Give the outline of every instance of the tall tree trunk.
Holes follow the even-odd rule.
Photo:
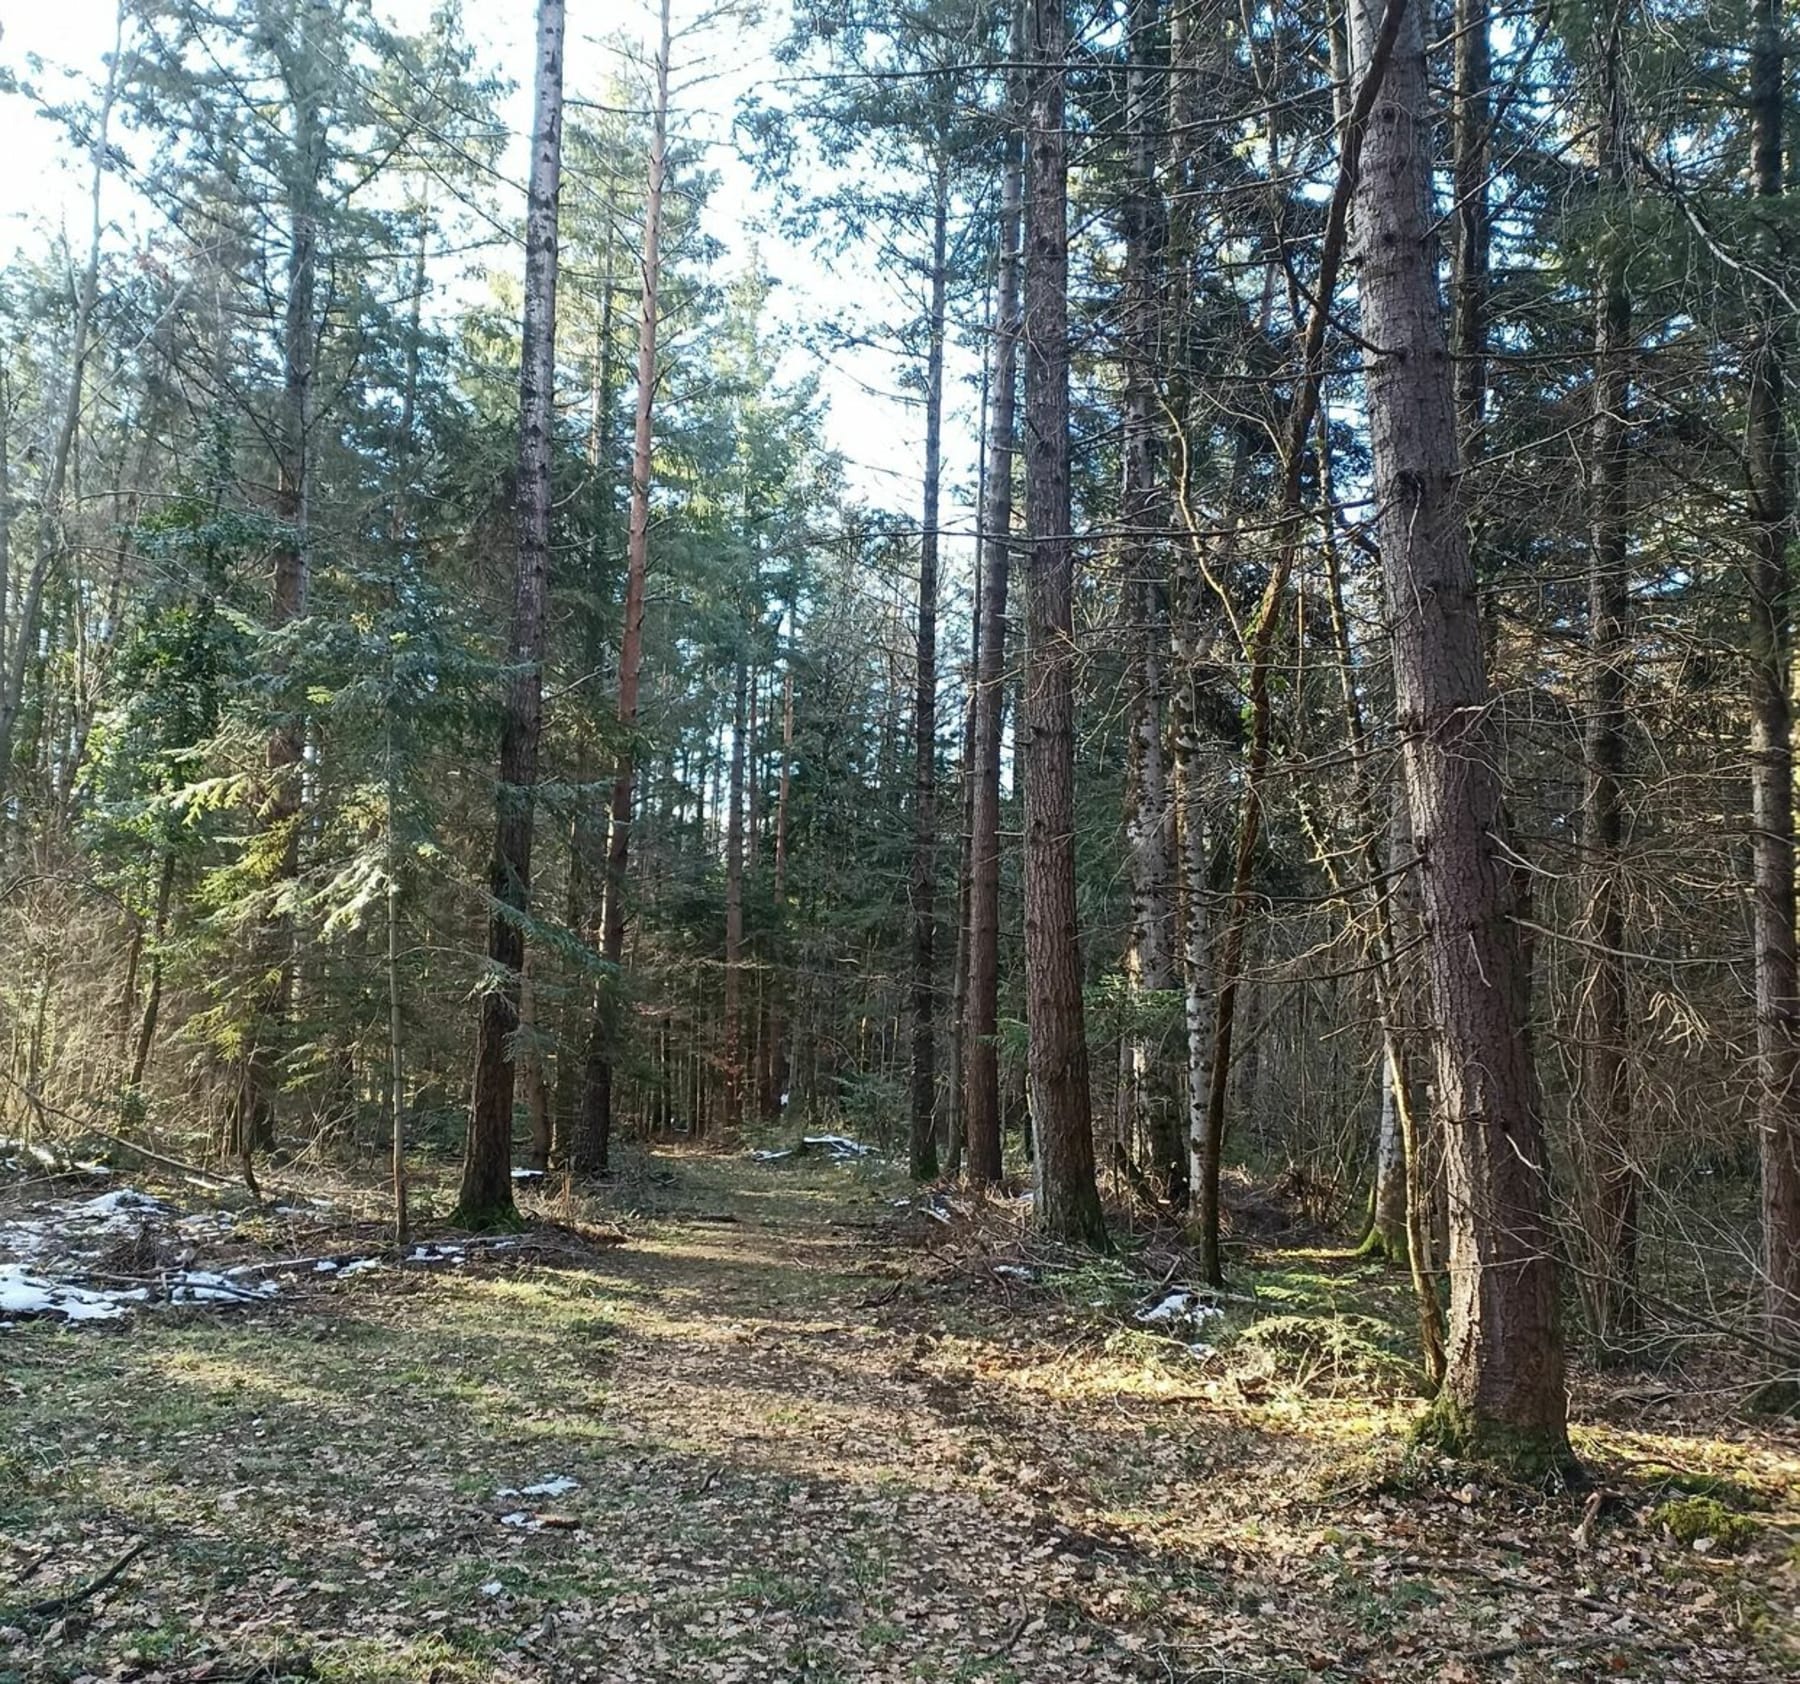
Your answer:
[[[613,1078],[620,1019],[621,967],[627,923],[625,902],[635,775],[635,745],[642,660],[657,352],[671,36],[669,0],[662,0],[647,184],[624,614],[618,677],[619,757],[611,795],[603,900],[601,954],[604,965],[588,1039],[580,1116],[569,1166],[578,1173],[601,1174],[607,1170],[613,1119]]]
[[[1525,967],[1514,917],[1516,890],[1508,857],[1473,576],[1458,489],[1460,470],[1453,389],[1431,228],[1431,123],[1419,7],[1404,0],[1352,0],[1353,56],[1367,67],[1395,7],[1402,12],[1379,108],[1369,128],[1356,204],[1357,255],[1374,485],[1392,643],[1397,717],[1426,919],[1426,962],[1438,1031],[1438,1081],[1449,1199],[1450,1323],[1446,1375],[1429,1427],[1436,1440],[1457,1451],[1539,1468],[1568,1459],[1562,1349],[1537,1083],[1525,1043]]]
[[[917,615],[914,726],[914,847],[910,891],[913,932],[910,1171],[915,1180],[929,1180],[937,1175],[935,1018],[936,872],[936,649],[943,386],[948,253],[949,159],[941,150],[934,180],[926,393],[924,483]]]
[[[1132,722],[1127,786],[1126,845],[1131,881],[1132,919],[1125,971],[1131,1018],[1121,1062],[1120,1147],[1129,1155],[1132,1134],[1140,1134],[1150,1148],[1149,1172],[1158,1190],[1179,1207],[1187,1197],[1187,1159],[1177,1112],[1171,1103],[1159,1044],[1153,1046],[1140,1021],[1143,990],[1163,993],[1174,986],[1173,839],[1164,746],[1164,646],[1167,630],[1156,456],[1155,375],[1158,340],[1157,308],[1163,220],[1155,174],[1151,56],[1158,15],[1157,0],[1131,0],[1126,112],[1130,177],[1124,205],[1125,266],[1123,291],[1124,433],[1120,511]]]
[[[1067,296],[1066,0],[1028,0],[1026,79],[1028,184],[1026,209],[1023,338],[1026,350],[1027,659],[1021,725],[1025,810],[1025,932],[1030,1101],[1037,1170],[1036,1222],[1043,1231],[1062,1240],[1104,1246],[1108,1241],[1096,1184],[1080,956],[1074,853],[1073,569]]]
[[[775,921],[773,939],[783,943],[786,931],[786,881],[788,846],[788,820],[794,735],[793,673],[790,660],[784,660],[781,758],[774,825],[771,890]],[[778,952],[771,967],[770,1004],[765,1086],[761,1103],[762,1115],[767,1121],[779,1118],[787,1102],[789,1077],[787,993],[788,983],[784,952]]]
[[[975,549],[971,600],[969,657],[966,665],[962,747],[960,760],[956,938],[951,1009],[951,1080],[939,1127],[943,1173],[952,1180],[961,1176],[964,1152],[963,1096],[965,1087],[968,1003],[974,778],[976,743],[977,682],[981,653],[981,602],[984,590],[982,547],[978,531]],[[988,445],[992,403],[992,360],[984,356],[980,385],[978,434],[977,521],[987,506]],[[985,338],[991,342],[994,331],[994,299],[991,285],[985,304]]]
[[[1207,1060],[1212,1041],[1212,974],[1208,911],[1210,839],[1201,767],[1202,636],[1199,548],[1188,495],[1190,456],[1187,433],[1192,389],[1190,324],[1197,227],[1193,195],[1192,132],[1196,119],[1193,20],[1187,8],[1177,5],[1170,12],[1167,179],[1169,226],[1165,256],[1166,342],[1161,356],[1169,372],[1165,406],[1170,417],[1171,503],[1187,527],[1174,561],[1170,643],[1171,676],[1169,714],[1171,804],[1176,832],[1178,959],[1183,1002],[1185,1107],[1188,1141],[1188,1188],[1204,1183],[1206,1098],[1210,1086]],[[1247,441],[1240,441],[1229,487],[1224,527],[1234,530],[1247,462]]]
[[[601,300],[589,370],[589,408],[586,453],[590,471],[594,526],[590,582],[595,604],[585,613],[587,662],[597,670],[603,658],[601,616],[596,605],[613,534],[614,452],[611,431],[615,389],[616,199],[614,179],[609,177],[604,202]],[[597,867],[604,835],[597,804],[589,798],[590,740],[584,732],[577,745],[576,783],[580,790],[570,828],[565,922],[572,931],[599,934],[593,891],[601,875]],[[552,1157],[561,1165],[571,1161],[579,1125],[593,997],[571,988],[560,1028],[555,1072]]]
[[[1793,723],[1790,690],[1793,632],[1788,548],[1794,539],[1791,452],[1787,433],[1785,364],[1792,336],[1790,312],[1770,284],[1761,298],[1750,367],[1746,442],[1750,487],[1750,685],[1755,967],[1759,1080],[1757,1098],[1765,1279],[1765,1324],[1773,1343],[1800,1349],[1800,957],[1796,945],[1796,918]],[[1784,197],[1785,50],[1782,0],[1758,0],[1751,60],[1752,174],[1757,197],[1777,201]]]
[[[520,427],[517,472],[517,555],[507,694],[501,739],[488,939],[491,975],[480,999],[473,1092],[456,1222],[469,1227],[491,1226],[514,1219],[511,1177],[514,1065],[507,1040],[517,1026],[524,944],[521,920],[529,901],[534,804],[542,710],[542,668],[546,636],[555,398],[555,335],[563,98],[564,0],[539,0],[533,137],[527,217],[520,379]]]
[[[387,1077],[390,1135],[390,1181],[397,1245],[404,1248],[410,1236],[406,1150],[404,1013],[400,962],[404,901],[404,857],[396,818],[400,797],[400,770],[393,737],[397,699],[393,646],[390,642],[383,724],[385,802],[384,825],[385,914],[388,1041]],[[423,302],[428,280],[428,252],[431,218],[428,200],[419,204],[400,414],[393,445],[397,489],[390,516],[389,537],[393,548],[392,611],[399,613],[411,535],[408,471],[412,460],[419,383]]]
[[[1624,964],[1625,892],[1621,877],[1624,818],[1621,784],[1626,758],[1625,675],[1633,651],[1629,627],[1629,478],[1627,432],[1632,380],[1632,301],[1626,285],[1622,233],[1609,235],[1596,295],[1589,496],[1589,661],[1585,727],[1582,845],[1584,968],[1576,1020],[1580,1050],[1575,1135],[1590,1200],[1587,1228],[1593,1266],[1588,1296],[1599,1341],[1609,1347],[1631,1339],[1637,1331],[1637,1181],[1631,1135],[1628,1004]],[[1597,24],[1601,84],[1600,179],[1611,212],[1619,211],[1627,163],[1621,40],[1627,0],[1615,0]]]
[[[1012,537],[1023,186],[1023,158],[1015,125],[1009,125],[1004,141],[991,381],[991,409],[981,537],[981,589],[978,603],[979,651],[975,680],[970,819],[969,950],[966,990],[962,1106],[968,1180],[977,1187],[999,1180],[1003,1167],[997,1030],[1000,857],[1000,773],[1006,651],[1006,617]],[[1015,13],[1012,57],[1018,60],[1023,39],[1022,10]],[[1018,95],[1016,83],[1008,89],[1009,112],[1017,123]]]
[[[1443,1311],[1438,1292],[1421,1125],[1425,1113],[1416,1052],[1420,983],[1412,953],[1418,920],[1412,836],[1405,795],[1398,776],[1385,786],[1385,812],[1370,775],[1373,746],[1363,707],[1363,662],[1354,644],[1343,586],[1341,548],[1336,533],[1330,419],[1322,403],[1314,427],[1321,478],[1322,536],[1329,615],[1340,683],[1350,761],[1353,827],[1361,833],[1367,916],[1375,938],[1371,976],[1381,1031],[1382,1099],[1368,1226],[1358,1250],[1407,1263],[1415,1300],[1423,1365],[1430,1385],[1440,1385],[1445,1368]],[[1336,869],[1327,857],[1324,868],[1337,887]],[[1340,49],[1348,73],[1348,40]]]
[[[745,1069],[742,982],[744,919],[743,897],[745,864],[745,785],[748,667],[742,652],[736,660],[725,855],[726,871],[724,982],[724,1125],[727,1136],[734,1139],[742,1126]]]

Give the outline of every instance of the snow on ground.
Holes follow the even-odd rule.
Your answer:
[[[229,1234],[237,1219],[222,1209],[184,1213],[163,1199],[124,1185],[96,1195],[74,1194],[29,1199],[0,1210],[0,1319],[0,1326],[11,1326],[13,1318],[58,1317],[68,1323],[119,1321],[134,1307],[174,1304],[244,1305],[266,1301],[280,1290],[274,1281],[248,1281],[192,1265],[201,1244]],[[116,1253],[140,1242],[143,1258],[117,1261]]]

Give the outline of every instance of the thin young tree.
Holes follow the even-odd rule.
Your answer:
[[[1618,232],[1603,230],[1595,293],[1594,358],[1589,459],[1588,675],[1583,738],[1582,905],[1580,925],[1585,963],[1577,1018],[1580,1058],[1576,1096],[1575,1143],[1587,1170],[1592,1283],[1587,1295],[1600,1341],[1613,1346],[1637,1333],[1637,1179],[1632,1144],[1623,865],[1625,768],[1627,744],[1626,676],[1633,649],[1630,626],[1628,425],[1632,393],[1632,301],[1626,278],[1626,243]],[[1597,137],[1599,182],[1607,213],[1619,215],[1628,165],[1622,56],[1627,0],[1613,0],[1594,22],[1599,114]]]
[[[910,884],[913,944],[909,1166],[913,1179],[928,1180],[938,1172],[936,1129],[936,901],[937,633],[945,337],[949,270],[948,237],[950,162],[947,140],[940,131],[933,180],[925,407],[924,470],[915,653],[913,856]],[[947,76],[938,106],[948,105]]]
[[[980,625],[972,742],[969,868],[969,942],[962,1103],[968,1181],[981,1186],[998,1180],[1003,1170],[998,1050],[1001,729],[1005,698],[1006,620],[1013,523],[1023,180],[1015,77],[1009,78],[1003,134],[988,447],[981,540],[981,596],[976,608]],[[1023,34],[1015,14],[1013,57]]]
[[[1132,0],[1129,15],[1126,115],[1127,182],[1121,209],[1125,248],[1122,294],[1123,429],[1120,546],[1131,715],[1124,823],[1133,907],[1124,968],[1130,1022],[1121,1046],[1116,1148],[1132,1173],[1134,1135],[1147,1145],[1152,1189],[1179,1209],[1188,1197],[1188,1157],[1160,1046],[1152,1042],[1143,1022],[1146,991],[1159,998],[1175,987],[1176,947],[1174,834],[1165,743],[1166,545],[1161,539],[1156,380],[1164,214],[1156,173],[1157,142],[1152,64],[1159,12],[1156,0]]]

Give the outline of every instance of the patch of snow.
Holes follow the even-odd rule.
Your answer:
[[[503,1594],[504,1588],[503,1582],[497,1579],[492,1579],[483,1583],[479,1588],[479,1593],[484,1596],[492,1598]]]
[[[829,1155],[839,1159],[868,1157],[874,1155],[874,1148],[844,1136],[833,1134],[803,1136],[803,1143],[806,1147],[825,1150]]]
[[[200,1270],[189,1270],[170,1278],[168,1285],[169,1301],[173,1303],[240,1303],[273,1296],[278,1290],[277,1283],[271,1280],[253,1283],[234,1281],[222,1275]]]
[[[1038,1279],[1036,1271],[1024,1266],[1009,1264],[994,1265],[992,1272],[1001,1279],[1016,1280],[1031,1283]]]
[[[54,1152],[39,1144],[9,1138],[0,1140],[0,1152],[4,1152],[13,1167],[20,1167],[16,1160],[29,1159],[41,1167],[56,1169],[62,1162]]]
[[[231,1211],[220,1210],[195,1213],[182,1217],[176,1224],[177,1228],[184,1231],[228,1230],[235,1227],[237,1218]]]
[[[461,1244],[447,1243],[437,1245],[421,1244],[414,1247],[408,1254],[411,1260],[424,1262],[443,1261],[463,1261],[465,1257],[465,1248]]]
[[[1188,1288],[1178,1288],[1166,1292],[1153,1303],[1142,1306],[1135,1312],[1133,1319],[1140,1325],[1165,1327],[1171,1330],[1182,1325],[1197,1329],[1209,1321],[1221,1318],[1225,1312],[1218,1305],[1207,1302],[1198,1292]]]
[[[537,1169],[522,1167],[514,1167],[511,1171],[511,1179],[519,1182],[539,1180],[545,1178],[545,1171]]]
[[[331,1259],[321,1259],[314,1263],[313,1273],[335,1273],[339,1268],[338,1263]]]
[[[0,1310],[9,1315],[59,1315],[69,1322],[122,1319],[126,1312],[121,1300],[128,1295],[90,1290],[49,1280],[28,1273],[19,1265],[0,1265]]]
[[[515,1511],[499,1516],[499,1523],[504,1526],[519,1528],[526,1527],[530,1522],[530,1517],[525,1511]]]
[[[499,1489],[495,1495],[502,1499],[530,1496],[540,1496],[557,1497],[579,1488],[579,1481],[569,1476],[553,1474],[534,1484],[521,1488],[508,1487]]]
[[[72,1214],[87,1220],[105,1220],[129,1213],[135,1217],[172,1214],[172,1207],[160,1200],[127,1187],[113,1190],[78,1204],[73,1209]]]
[[[763,1149],[753,1150],[750,1154],[752,1161],[766,1163],[780,1162],[796,1156],[796,1148],[788,1148],[779,1150]]]
[[[1185,1347],[1189,1355],[1199,1361],[1205,1361],[1218,1354],[1218,1348],[1203,1341],[1189,1342]]]
[[[353,1260],[342,1267],[341,1274],[347,1276],[359,1274],[380,1268],[382,1264],[380,1258],[366,1257]]]

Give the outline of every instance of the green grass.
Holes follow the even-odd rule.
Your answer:
[[[1070,1267],[1029,1290],[997,1292],[977,1250],[956,1276],[932,1233],[915,1249],[888,1226],[904,1184],[882,1166],[781,1165],[687,1153],[631,1162],[606,1203],[569,1214],[627,1225],[631,1244],[571,1268],[526,1261],[427,1275],[378,1271],[247,1313],[147,1317],[122,1330],[27,1329],[7,1339],[0,1393],[0,1612],[85,1582],[140,1538],[151,1546],[115,1587],[66,1621],[18,1620],[22,1636],[0,1637],[0,1684],[64,1684],[83,1675],[160,1684],[210,1664],[234,1678],[379,1684],[496,1684],[509,1677],[675,1684],[744,1679],[1123,1684],[1206,1666],[1208,1676],[1339,1677],[1333,1655],[1406,1651],[1426,1676],[1507,1606],[1491,1584],[1380,1572],[1398,1550],[1480,1559],[1505,1576],[1566,1553],[1580,1499],[1452,1499],[1440,1469],[1399,1447],[1413,1405],[1389,1364],[1405,1346],[1406,1294],[1381,1272],[1325,1256],[1274,1258],[1238,1271],[1224,1366],[1204,1366],[1125,1320],[1150,1287],[1126,1258]],[[1787,1547],[1777,1500],[1749,1537],[1731,1531],[1774,1463],[1666,1434],[1634,1457],[1638,1509],[1607,1521],[1615,1568],[1647,1606],[1680,1606],[1687,1576],[1773,1572],[1758,1550]],[[1745,1621],[1738,1657],[1776,1652],[1781,1599],[1733,1593]],[[1717,1555],[1695,1555],[1670,1496],[1699,1504]],[[554,1500],[497,1495],[555,1473],[580,1484]],[[517,1507],[575,1523],[533,1531],[499,1523]]]

